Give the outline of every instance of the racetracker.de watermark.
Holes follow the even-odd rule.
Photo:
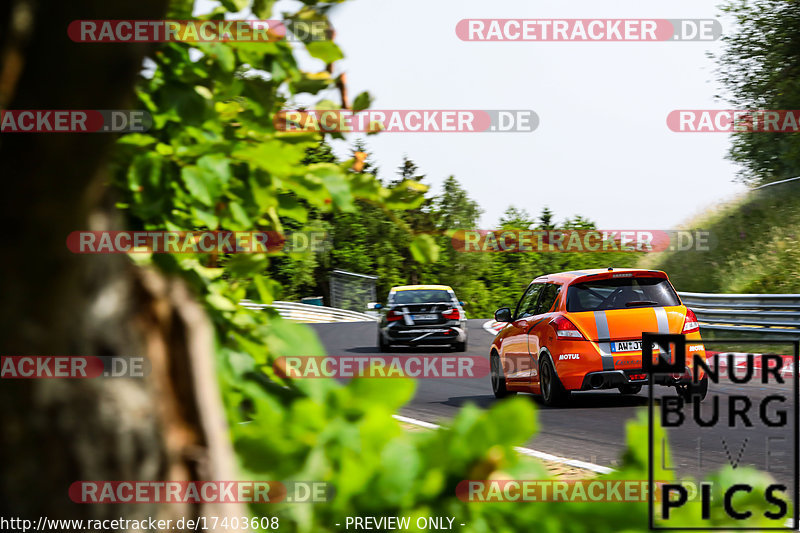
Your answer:
[[[649,485],[647,480],[536,480],[493,479],[491,480],[462,480],[455,488],[456,497],[465,502],[625,502],[647,502]],[[656,499],[660,499],[660,484],[656,484]]]
[[[675,251],[707,251],[713,248],[716,242],[710,232],[701,230],[596,230],[454,230],[450,242],[457,252],[516,252],[561,253],[621,252],[637,252],[641,253]]]
[[[800,132],[800,110],[672,110],[667,117],[667,125],[670,130],[676,132],[697,132],[701,133],[714,132],[762,132],[795,133]]]
[[[111,133],[144,132],[149,130],[153,123],[152,116],[147,111],[135,110],[1,110],[0,115],[0,133]]]
[[[290,253],[321,252],[328,250],[330,246],[326,232],[314,231],[284,233],[272,231],[234,232],[228,231],[198,231],[194,232],[176,231],[74,231],[69,234],[66,241],[68,249],[73,253],[88,254],[145,253],[267,253],[285,252]]]
[[[333,485],[322,481],[177,481],[150,480],[146,481],[75,481],[68,489],[69,498],[76,503],[101,504],[136,503],[181,503],[185,504],[208,503],[318,503],[330,501],[334,493]]]
[[[0,356],[0,379],[75,379],[105,377],[117,378],[122,377],[142,378],[150,373],[150,363],[144,357],[104,356],[51,356],[37,355],[35,356]]]
[[[72,41],[84,43],[177,42],[195,43],[200,42],[274,42],[282,40],[297,41],[322,41],[331,39],[331,30],[326,21],[236,20],[75,20],[68,25],[67,34]]]
[[[539,116],[533,110],[439,110],[433,109],[421,110],[371,110],[355,111],[344,109],[334,110],[280,110],[273,119],[276,130],[290,132],[365,132],[369,133],[384,132],[391,133],[450,132],[454,133],[473,132],[532,132],[539,126]]]
[[[626,41],[640,42],[677,41],[713,41],[719,39],[722,34],[722,27],[720,22],[714,19],[461,19],[456,26],[456,34],[459,39],[466,41],[565,41],[579,42]]]
[[[286,378],[415,378],[419,379],[442,378],[483,378],[489,375],[490,367],[487,358],[478,356],[446,355],[410,356],[289,356],[279,357],[273,364],[274,371],[279,375]]]

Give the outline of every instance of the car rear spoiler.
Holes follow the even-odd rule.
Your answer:
[[[609,279],[622,278],[654,278],[669,279],[666,273],[662,271],[652,270],[630,271],[619,271],[609,270],[609,271],[596,274],[590,274],[573,279],[570,284],[582,283],[588,281]]]

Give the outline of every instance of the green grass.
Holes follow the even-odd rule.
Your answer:
[[[791,182],[748,193],[734,202],[715,207],[680,229],[702,229],[710,232],[713,245],[709,251],[663,252],[648,255],[641,260],[639,266],[643,268],[652,268],[666,271],[678,291],[722,293],[800,293],[800,182]]]

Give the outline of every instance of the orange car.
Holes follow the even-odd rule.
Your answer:
[[[568,399],[571,391],[579,391],[617,388],[622,394],[637,394],[648,379],[642,368],[642,333],[684,333],[687,344],[687,363],[696,354],[706,358],[695,314],[683,304],[663,271],[607,268],[552,274],[535,278],[521,297],[514,311],[506,307],[496,310],[495,320],[506,324],[493,340],[490,355],[492,388],[496,397],[501,398],[520,391],[540,394],[547,405],[556,405]],[[675,387],[684,399],[705,399],[709,378],[699,368],[697,381],[692,379],[688,366],[684,374],[655,374],[655,384]]]

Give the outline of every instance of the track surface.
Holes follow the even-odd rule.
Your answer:
[[[668,466],[677,468],[678,477],[712,471],[737,460],[742,448],[740,465],[752,464],[762,470],[769,470],[776,479],[792,487],[793,465],[793,438],[791,420],[798,417],[792,406],[793,390],[790,376],[782,386],[754,384],[740,385],[729,383],[710,384],[709,398],[702,404],[701,414],[706,418],[710,417],[713,408],[712,395],[720,395],[720,424],[714,427],[700,428],[695,424],[667,430],[673,460]],[[611,467],[617,464],[626,446],[625,423],[635,416],[637,410],[647,408],[648,388],[644,387],[638,395],[624,396],[615,391],[581,392],[573,395],[569,405],[561,408],[548,408],[534,396],[524,395],[537,405],[539,423],[538,434],[525,445],[540,451]],[[416,395],[400,414],[429,422],[440,423],[452,418],[460,407],[470,403],[488,409],[495,401],[488,376],[480,379],[418,379]],[[330,356],[381,355],[376,346],[376,323],[359,322],[312,325]],[[786,406],[789,423],[787,427],[765,431],[757,413],[761,399],[778,391],[790,399]],[[736,428],[727,428],[728,396],[745,393],[754,403],[749,412],[755,427],[746,428],[739,422]],[[485,319],[469,320],[469,343],[466,355],[487,357],[492,335],[482,328]],[[429,355],[441,353],[455,354],[442,348],[396,348],[394,355]],[[674,394],[672,388],[656,387],[654,395]],[[780,406],[773,404],[767,409],[770,416]],[[647,441],[638,444],[646,448]]]

